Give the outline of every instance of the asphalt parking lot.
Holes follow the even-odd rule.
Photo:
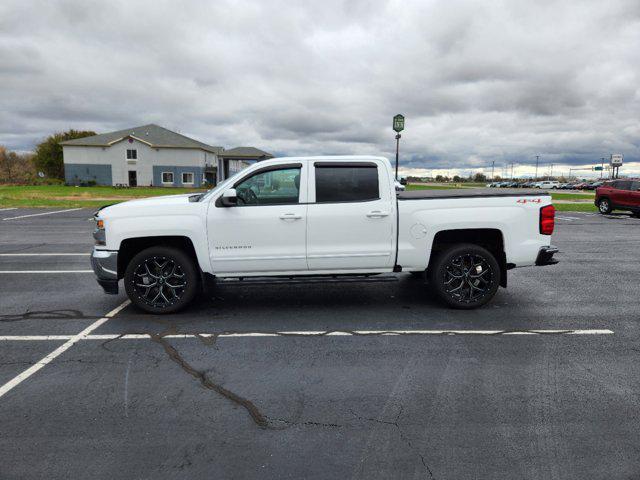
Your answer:
[[[105,296],[90,271],[88,252],[92,247],[90,210],[0,209],[0,452],[0,478],[270,478],[585,479],[640,478],[640,349],[638,345],[640,313],[640,220],[623,215],[559,213],[553,243],[561,249],[558,266],[511,270],[508,284],[487,307],[477,311],[452,311],[440,305],[421,282],[402,274],[394,281],[364,283],[224,285],[183,313],[166,316],[145,315],[126,305],[125,295]]]

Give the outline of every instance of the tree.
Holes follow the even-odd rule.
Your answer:
[[[30,154],[20,154],[13,151],[9,151],[4,147],[0,145],[0,182],[13,183],[27,183],[33,180],[35,175]]]
[[[55,178],[64,179],[63,149],[59,142],[96,135],[94,131],[79,131],[71,129],[70,131],[56,133],[50,136],[36,147],[34,162],[37,169],[44,172],[47,176]]]
[[[475,182],[482,183],[486,182],[487,178],[483,173],[482,173],[479,172],[474,175],[473,180]]]

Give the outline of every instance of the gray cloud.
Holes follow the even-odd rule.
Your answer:
[[[608,153],[623,152],[628,162],[640,162],[640,106],[638,54],[640,50],[640,4],[636,1],[518,1],[486,2],[464,1],[335,1],[293,3],[284,1],[224,2],[115,1],[111,2],[5,0],[0,7],[0,142],[13,149],[28,150],[49,133],[70,128],[106,131],[155,122],[212,144],[230,146],[251,144],[281,154],[372,153],[392,156],[395,144],[390,126],[393,114],[404,113],[408,119],[401,146],[403,166],[414,169],[475,169],[497,162],[530,165],[537,153],[547,162],[569,165],[590,164]]]

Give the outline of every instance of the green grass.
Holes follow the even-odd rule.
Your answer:
[[[152,187],[120,188],[100,186],[90,187],[54,186],[12,186],[0,185],[0,207],[59,207],[64,208],[87,207],[98,207],[103,205],[116,203],[132,199],[156,196],[186,193],[193,191],[205,191],[201,189],[174,188]]]
[[[578,203],[570,204],[554,204],[556,211],[563,212],[588,212],[597,213],[598,211],[593,203]]]
[[[553,199],[564,200],[585,200],[583,201],[593,202],[595,196],[595,192],[590,192],[582,194],[580,193],[556,193],[554,191],[551,195]]]

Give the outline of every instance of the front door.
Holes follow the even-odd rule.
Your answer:
[[[306,270],[306,232],[307,216],[306,193],[306,169],[299,163],[262,168],[249,173],[235,184],[239,205],[231,207],[216,206],[215,202],[209,206],[207,226],[209,240],[210,256],[214,274],[235,274],[269,272],[294,272]]]
[[[137,172],[135,171],[128,171],[128,183],[130,187],[136,187],[137,185]]]
[[[374,162],[318,162],[308,167],[314,172],[310,183],[313,193],[309,196],[316,201],[309,204],[307,234],[307,258],[309,269],[313,271],[332,270],[361,270],[368,271],[393,267],[395,260],[393,247],[395,199],[389,187],[390,181],[382,164]]]

